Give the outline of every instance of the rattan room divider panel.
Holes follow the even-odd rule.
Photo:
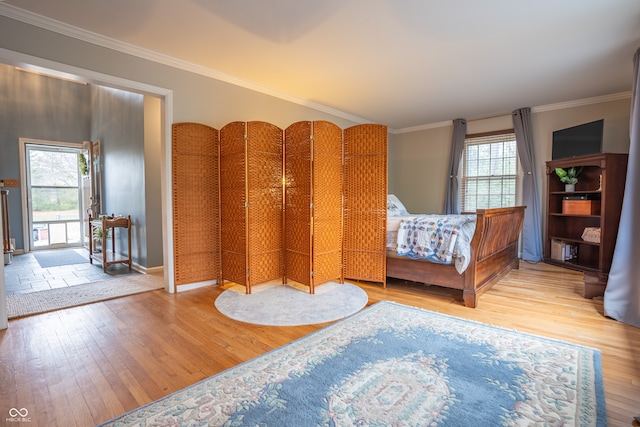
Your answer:
[[[309,287],[309,293],[315,293],[315,286],[333,280],[343,281],[342,272],[342,130],[335,124],[324,121],[292,123],[285,131],[285,272],[286,280],[290,279]]]
[[[220,279],[220,240],[219,217],[218,176],[219,159],[218,152],[218,130],[200,123],[174,123],[172,127],[172,187],[174,250],[174,282],[177,288],[181,285],[198,282]]]
[[[282,178],[283,170],[283,133],[281,129],[269,123],[257,122],[233,122],[220,129],[220,197],[222,248],[222,278],[245,286],[247,293],[251,293],[251,286],[284,277],[283,248],[283,182]]]
[[[220,213],[222,278],[246,286],[247,282],[247,274],[246,209],[246,169],[245,146],[246,124],[242,122],[231,122],[220,129]]]
[[[344,237],[343,244],[344,278],[380,282],[386,286],[386,226],[387,204],[387,151],[388,133],[387,126],[374,124],[364,124],[344,129]]]

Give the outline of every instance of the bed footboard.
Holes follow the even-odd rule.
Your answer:
[[[518,241],[524,218],[524,206],[508,208],[486,209],[478,210],[476,228],[471,244],[471,261],[469,267],[465,272],[463,296],[466,305],[470,307],[476,307],[479,296],[487,290],[497,281],[513,268],[519,268],[518,249]]]
[[[434,264],[427,261],[395,256],[388,254],[387,259],[387,276],[462,290],[464,303],[469,307],[476,307],[480,296],[489,289],[492,285],[513,268],[519,268],[518,249],[518,241],[524,218],[524,206],[506,208],[482,209],[477,211],[477,219],[475,232],[471,243],[470,264],[463,274],[459,274],[453,265]]]

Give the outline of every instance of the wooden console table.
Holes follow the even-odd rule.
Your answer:
[[[109,265],[121,263],[127,264],[130,270],[132,266],[131,249],[131,216],[111,216],[102,216],[98,219],[94,219],[89,216],[89,231],[90,235],[89,242],[90,264],[95,260],[102,264],[104,273]],[[116,241],[115,230],[119,228],[123,228],[127,230],[127,256],[116,253],[115,248],[115,239]],[[101,252],[96,252],[93,244],[95,231],[100,229]],[[111,251],[108,251],[106,242],[110,230],[111,232]]]

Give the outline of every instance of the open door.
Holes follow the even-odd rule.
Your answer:
[[[100,141],[83,141],[82,152],[84,159],[84,165],[82,168],[82,193],[83,215],[83,226],[84,234],[83,245],[88,248],[90,236],[89,223],[89,215],[93,218],[99,217],[101,210],[101,188]]]

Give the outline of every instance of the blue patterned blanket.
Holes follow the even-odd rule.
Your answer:
[[[457,269],[461,274],[467,268],[470,258],[470,244],[475,228],[476,215],[421,215],[407,217],[402,219],[398,230],[396,251],[398,255],[426,259],[434,263],[449,264],[454,263]]]
[[[606,416],[600,352],[595,349],[496,327],[388,302],[380,302],[349,317],[291,343],[108,422],[104,426],[355,426],[387,426],[606,426]]]

